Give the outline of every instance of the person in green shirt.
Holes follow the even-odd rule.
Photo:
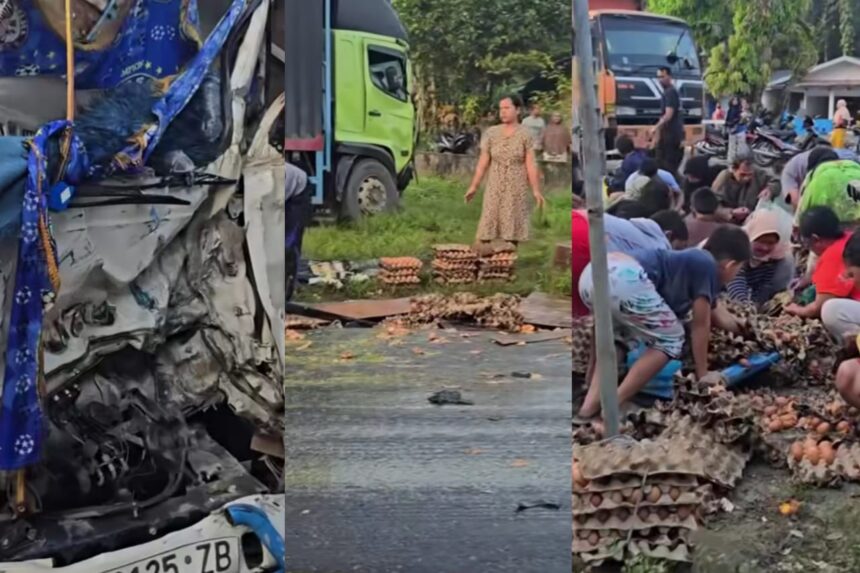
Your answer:
[[[824,156],[824,161],[811,168],[805,180],[795,220],[799,222],[801,215],[813,207],[826,206],[833,210],[838,216],[841,223],[851,225],[860,221],[860,163],[852,160],[844,160],[834,159],[836,154],[832,153]]]

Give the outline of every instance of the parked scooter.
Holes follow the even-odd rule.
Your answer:
[[[459,132],[440,132],[436,142],[436,148],[439,153],[466,154],[477,144],[478,137],[473,131],[461,131]]]
[[[801,151],[799,147],[793,143],[782,139],[788,132],[769,128],[765,121],[766,115],[759,115],[751,120],[747,132],[747,140],[753,154],[753,159],[758,166],[769,167],[778,162],[786,162],[792,157]],[[792,141],[795,133],[792,131]]]

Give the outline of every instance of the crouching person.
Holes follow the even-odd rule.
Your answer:
[[[860,301],[852,299],[831,299],[824,303],[822,311],[822,318],[828,320],[825,324],[830,332],[847,344],[854,346],[855,354],[860,347]],[[835,383],[837,390],[845,401],[850,405],[856,408],[860,408],[860,358],[855,357],[844,361],[838,367]],[[846,278],[852,281],[855,290],[860,291],[860,233],[855,232],[846,243],[843,253],[843,259]]]
[[[717,297],[722,287],[735,278],[738,272],[751,259],[751,246],[747,234],[738,227],[727,226],[716,230],[702,249],[689,249],[681,251],[657,250],[636,251],[630,254],[610,253],[608,260],[611,311],[616,332],[626,341],[644,343],[646,349],[630,369],[618,388],[618,403],[623,404],[631,399],[673,359],[680,359],[685,340],[684,319],[691,313],[691,345],[697,379],[705,378],[709,374],[708,351],[711,326],[735,332],[741,332],[742,323],[717,304]],[[598,426],[600,422],[599,385],[595,370],[595,350],[592,346],[589,373],[589,389],[578,415],[582,419],[591,419]],[[580,298],[592,310],[594,289],[590,264],[583,272],[579,282]]]
[[[789,304],[785,308],[786,313],[808,319],[820,318],[831,335],[840,341],[844,341],[845,335],[852,333],[855,327],[852,322],[850,310],[860,304],[860,290],[853,280],[847,277],[846,266],[846,254],[851,235],[843,231],[838,216],[831,208],[824,206],[814,207],[803,213],[800,219],[799,232],[802,243],[819,258],[811,278],[815,289],[815,299],[808,305]]]

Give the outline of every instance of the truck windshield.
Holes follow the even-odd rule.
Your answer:
[[[696,48],[689,28],[681,24],[631,17],[604,17],[601,22],[604,36],[606,65],[614,72],[631,73],[648,71],[654,74],[659,66],[670,66],[676,75],[697,75],[701,73]],[[674,64],[670,63],[667,58],[672,53],[680,59]]]

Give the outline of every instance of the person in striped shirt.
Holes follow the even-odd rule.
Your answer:
[[[787,289],[794,276],[795,267],[791,251],[790,238],[791,229],[782,224],[777,211],[769,209],[760,209],[753,212],[744,227],[752,246],[752,257],[741,269],[735,279],[726,285],[727,293],[732,300],[760,305],[765,303],[778,293]]]

